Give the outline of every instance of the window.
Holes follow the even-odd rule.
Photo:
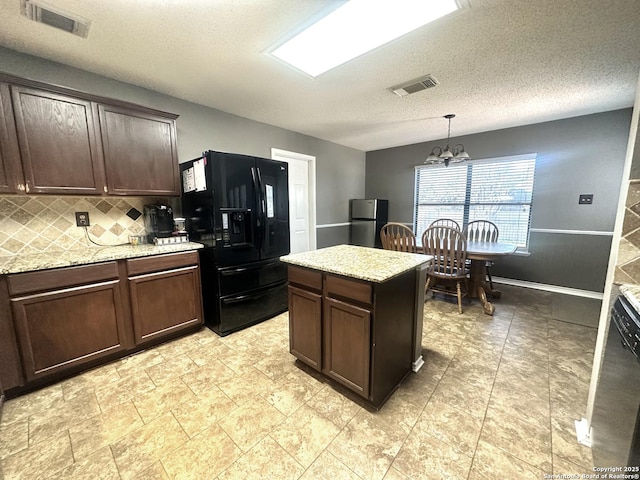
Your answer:
[[[462,226],[473,220],[490,220],[499,227],[499,240],[516,243],[521,250],[527,248],[529,234],[536,154],[528,154],[485,160],[480,160],[459,164],[453,164],[448,167],[436,166],[417,166],[415,172],[415,189],[414,230],[418,237],[437,218],[449,218],[455,220]]]

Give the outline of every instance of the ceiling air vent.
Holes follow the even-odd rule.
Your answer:
[[[390,88],[392,92],[401,97],[409,95],[426,89],[435,87],[439,82],[431,75],[428,75],[421,77]]]
[[[50,6],[43,2],[36,2],[29,0],[22,0],[22,12],[26,17],[39,23],[42,23],[57,28],[81,37],[86,38],[88,33],[90,22],[83,18]]]

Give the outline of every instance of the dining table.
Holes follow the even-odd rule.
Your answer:
[[[511,255],[516,251],[517,247],[516,243],[502,242],[467,241],[467,257],[470,261],[469,297],[474,298],[479,298],[483,306],[484,313],[488,315],[493,315],[495,308],[487,298],[487,295],[497,298],[501,295],[501,291],[491,289],[486,280],[486,262],[490,262],[494,261],[500,257]]]

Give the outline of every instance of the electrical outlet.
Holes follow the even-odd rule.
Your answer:
[[[89,216],[88,212],[75,212],[76,221],[76,225],[79,227],[86,227],[90,226]]]
[[[579,197],[579,205],[591,205],[593,202],[593,194],[580,194]]]

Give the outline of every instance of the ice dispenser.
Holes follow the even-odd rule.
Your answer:
[[[222,240],[224,245],[236,247],[241,246],[249,246],[253,245],[253,233],[251,228],[252,222],[251,213],[251,209],[220,209],[222,217]]]

